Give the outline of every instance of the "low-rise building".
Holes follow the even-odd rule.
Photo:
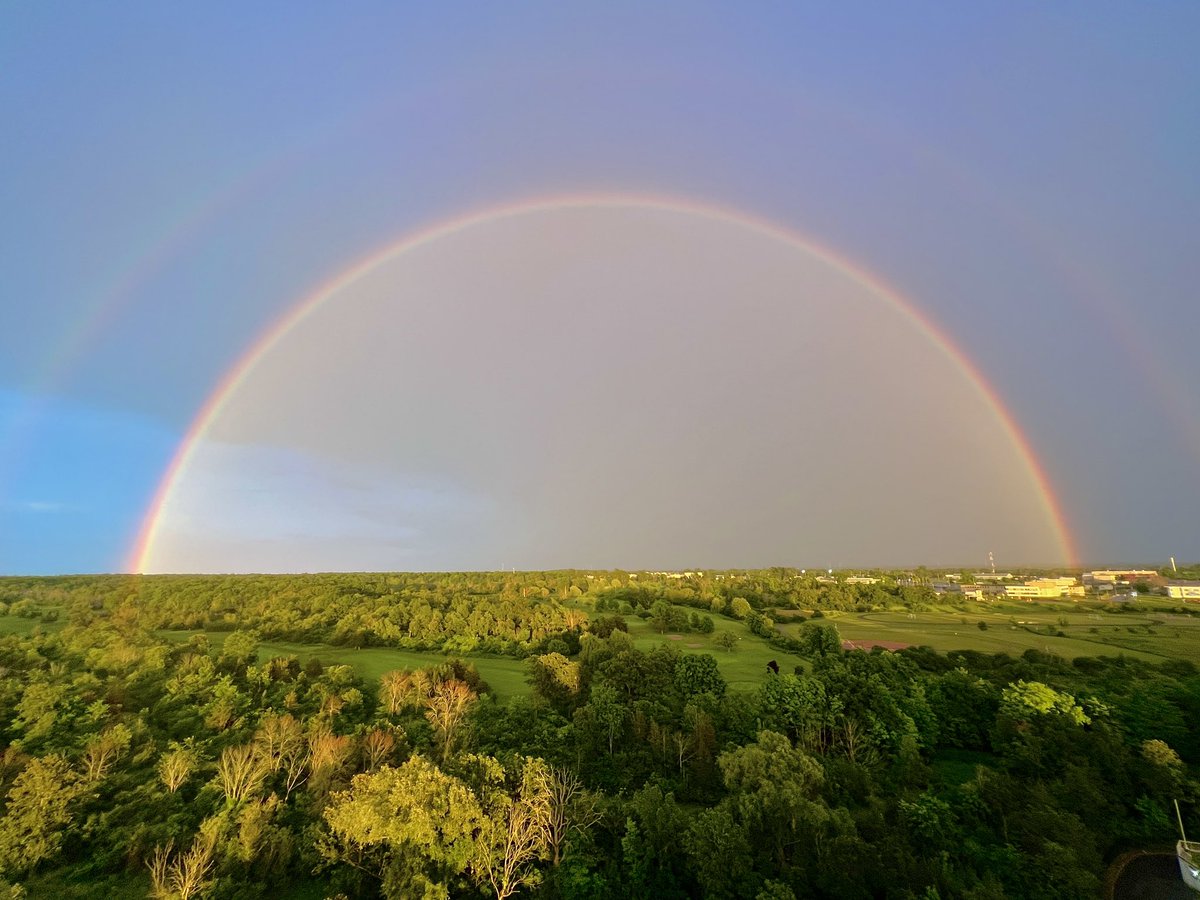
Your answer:
[[[1007,585],[1004,590],[1007,596],[1029,600],[1036,599],[1050,599],[1068,596],[1082,596],[1085,588],[1076,584],[1076,580],[1072,577],[1034,579],[1019,585]]]
[[[949,594],[962,597],[966,599],[983,600],[985,591],[998,592],[1002,589],[998,586],[983,586],[975,584],[960,584],[947,581],[934,581],[930,585],[937,594]]]
[[[1096,570],[1083,573],[1082,578],[1084,584],[1100,584],[1104,583],[1113,584],[1120,582],[1132,582],[1140,580],[1152,580],[1159,577],[1157,572],[1153,570]]]
[[[1028,583],[1019,585],[1010,585],[1005,588],[1006,596],[1028,600],[1035,599],[1047,599],[1058,598],[1062,596],[1061,590],[1055,585],[1044,585]]]
[[[1168,597],[1174,599],[1200,601],[1200,581],[1178,581],[1176,582],[1168,582],[1167,587]]]
[[[977,572],[972,575],[976,583],[985,582],[998,582],[1010,580],[1014,578],[1013,573]]]

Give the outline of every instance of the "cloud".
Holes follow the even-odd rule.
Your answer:
[[[450,561],[439,554],[491,521],[490,499],[472,492],[444,477],[355,466],[292,448],[202,441],[193,454],[185,480],[165,509],[163,531],[150,569],[154,571],[267,571],[374,570],[419,566],[436,558],[444,567]]]
[[[76,509],[73,505],[58,501],[44,500],[22,500],[20,501],[10,501],[5,504],[6,508],[14,511],[47,514],[67,512]]]

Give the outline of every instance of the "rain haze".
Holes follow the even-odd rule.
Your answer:
[[[9,8],[0,36],[4,220],[0,224],[0,572],[256,571],[957,565],[1066,563],[1200,558],[1200,356],[1196,355],[1200,136],[1195,6],[849,5],[838,7],[638,4],[323,8],[125,5],[101,10],[82,5]]]

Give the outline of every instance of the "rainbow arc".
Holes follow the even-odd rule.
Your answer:
[[[175,488],[185,474],[201,441],[232,398],[260,363],[297,326],[360,279],[381,266],[409,252],[470,229],[508,219],[559,210],[616,208],[653,210],[690,215],[737,226],[804,251],[830,265],[912,321],[966,379],[1011,442],[1037,492],[1041,504],[1057,538],[1060,557],[1072,566],[1077,560],[1075,543],[1061,506],[1028,439],[995,390],[969,358],[937,324],[915,304],[866,269],[804,235],[739,211],[676,198],[649,195],[569,194],[514,203],[458,215],[407,234],[372,251],[311,290],[257,337],[236,363],[224,375],[199,410],[163,476],[144,517],[127,562],[128,570],[142,573],[150,567],[157,534]]]

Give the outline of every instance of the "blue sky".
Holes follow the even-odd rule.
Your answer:
[[[1010,408],[1057,490],[1085,560],[1199,558],[1200,360],[1193,347],[1197,326],[1200,124],[1195,105],[1200,69],[1193,46],[1200,13],[1194,4],[727,4],[355,4],[335,6],[208,4],[190,9],[147,3],[110,5],[9,5],[0,16],[0,104],[7,138],[0,145],[0,285],[0,572],[117,570],[175,447],[213,387],[258,334],[317,283],[401,233],[464,211],[565,191],[653,192],[738,210],[807,234],[903,292],[963,349]]]

